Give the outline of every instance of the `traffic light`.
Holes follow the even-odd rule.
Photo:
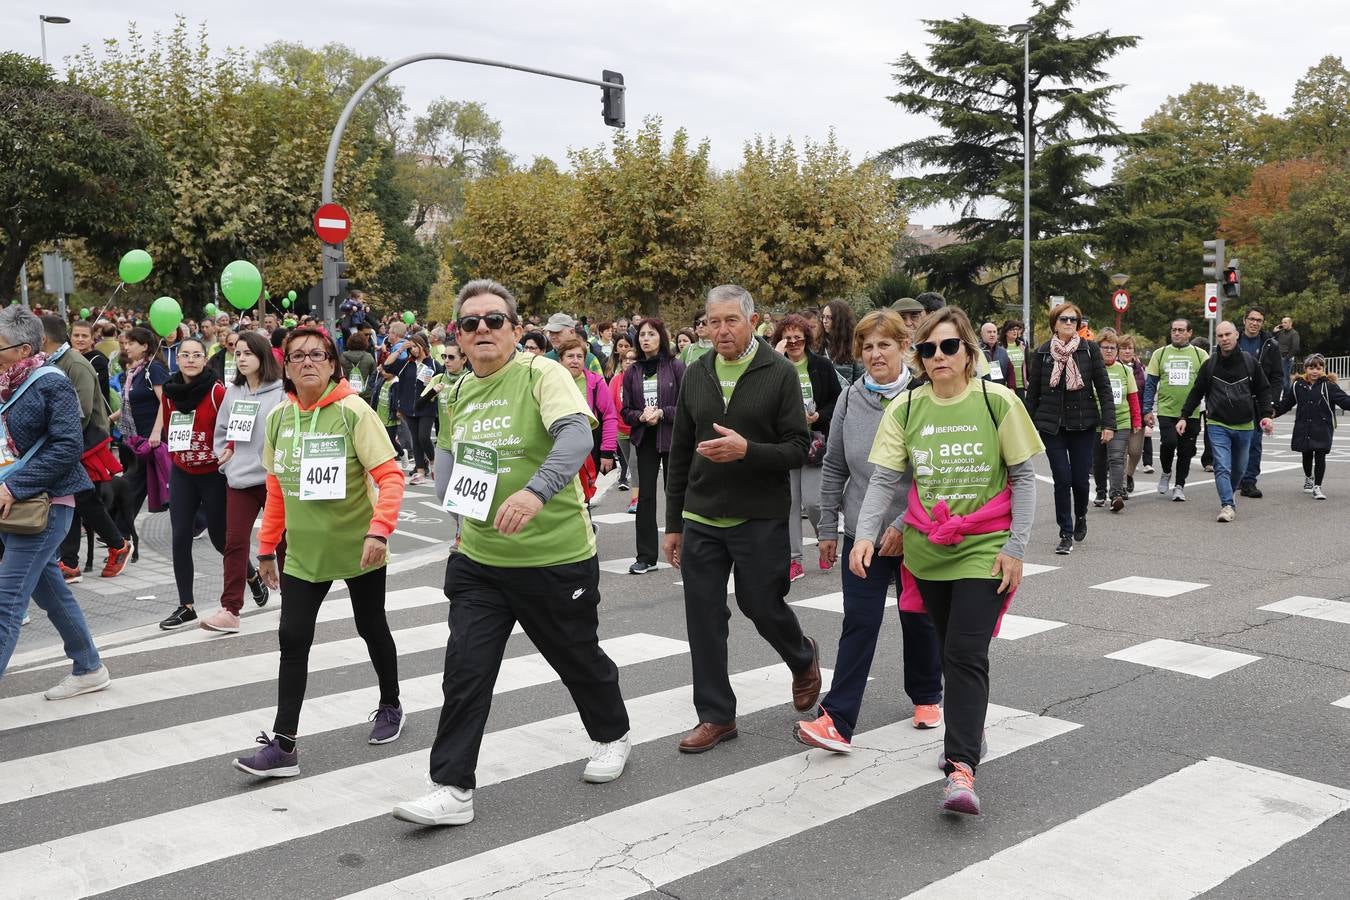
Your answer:
[[[1222,284],[1225,297],[1232,299],[1240,297],[1240,272],[1239,261],[1233,258],[1224,272]]]
[[[611,127],[620,128],[625,128],[625,89],[606,87],[602,89],[602,112],[604,124]],[[609,70],[602,70],[602,81],[612,84],[623,85],[624,79],[621,73]]]
[[[1225,269],[1224,256],[1224,241],[1220,239],[1206,241],[1202,244],[1204,248],[1203,261],[1204,265],[1202,270],[1205,277],[1215,282],[1219,282],[1223,280],[1221,276]]]

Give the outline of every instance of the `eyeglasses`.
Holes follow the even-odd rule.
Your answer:
[[[1250,315],[1245,317],[1245,321],[1257,323],[1259,324],[1264,322],[1264,318],[1261,316],[1256,316]]]
[[[915,345],[915,350],[922,359],[933,359],[940,349],[944,356],[954,356],[964,344],[960,338],[947,338],[939,342],[929,341],[921,342]]]
[[[1061,315],[1057,318],[1059,323],[1068,324],[1077,324],[1079,320],[1078,316],[1066,315]]]
[[[187,352],[178,352],[178,359],[183,360],[200,360],[206,358],[206,354],[198,351],[191,351]]]
[[[703,327],[707,325],[707,319],[701,319],[696,322],[696,326]]]
[[[804,336],[799,335],[797,336],[790,336],[783,339],[785,343],[790,344],[804,343],[805,339]]]
[[[490,330],[499,330],[509,321],[515,325],[515,318],[503,313],[490,313],[482,316],[472,315],[463,317],[458,320],[457,325],[458,329],[463,332],[474,332],[478,331],[480,323],[486,323]]]
[[[294,351],[288,354],[287,358],[290,363],[299,365],[307,360],[317,363],[324,361],[331,358],[330,354],[326,350],[316,349],[307,352],[301,351]]]
[[[19,343],[17,344],[11,345],[4,347],[0,347],[0,352],[2,352],[18,348],[27,345],[24,343]]]
[[[1170,332],[1177,333],[1184,333],[1190,329],[1186,327],[1172,327]]]

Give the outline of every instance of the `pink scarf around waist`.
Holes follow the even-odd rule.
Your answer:
[[[964,515],[953,515],[945,501],[939,501],[930,514],[921,504],[916,485],[912,484],[903,522],[923,534],[934,544],[952,546],[961,543],[967,535],[990,533],[1009,530],[1011,526],[1011,489],[1007,486],[997,495],[974,512]],[[923,613],[927,611],[915,581],[907,566],[902,564],[899,611]],[[1015,588],[1006,593],[992,635],[998,635],[1002,620],[1016,592]]]

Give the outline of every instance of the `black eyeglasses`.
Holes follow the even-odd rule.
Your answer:
[[[312,362],[318,363],[332,358],[326,350],[317,349],[306,352],[304,351],[293,351],[286,356],[290,363],[298,365],[308,360]]]
[[[1061,315],[1057,318],[1059,323],[1068,324],[1076,324],[1080,321],[1078,317],[1070,315]]]
[[[935,357],[939,348],[944,356],[954,356],[964,344],[960,338],[948,338],[939,342],[929,341],[921,342],[915,345],[915,350],[922,359],[931,359]]]
[[[7,350],[15,349],[19,347],[26,346],[26,343],[19,343],[17,344],[11,345],[4,347],[0,347],[0,352],[9,351]]]
[[[474,315],[466,316],[459,319],[457,323],[458,329],[463,332],[477,332],[480,324],[485,322],[490,330],[500,330],[508,321],[515,324],[515,318],[503,313],[490,313],[482,316]]]

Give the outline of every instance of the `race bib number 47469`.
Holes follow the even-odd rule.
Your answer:
[[[491,446],[461,440],[455,444],[455,461],[443,506],[449,512],[479,521],[487,520],[497,485],[497,451]]]

